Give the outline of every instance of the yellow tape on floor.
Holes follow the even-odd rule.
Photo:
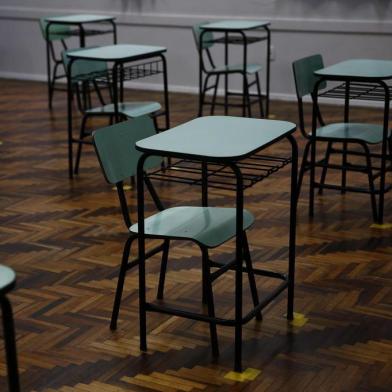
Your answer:
[[[233,371],[228,372],[224,377],[225,378],[230,380],[239,382],[252,381],[256,379],[261,373],[261,371],[256,369],[250,368],[247,369],[241,373]]]
[[[130,185],[124,185],[123,187],[124,191],[128,191],[133,189],[134,188]],[[112,190],[117,191],[117,187],[113,187]]]
[[[369,227],[371,228],[378,229],[386,230],[384,229],[392,229],[392,224],[388,223],[386,224],[373,224]]]
[[[301,327],[305,325],[308,321],[309,319],[303,314],[294,312],[294,319],[289,321],[289,324],[296,327]]]

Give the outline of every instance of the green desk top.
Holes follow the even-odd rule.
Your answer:
[[[189,158],[213,160],[231,161],[245,158],[295,131],[296,127],[294,123],[283,121],[256,119],[239,117],[219,116],[212,116],[198,118],[166,131],[137,142],[136,147],[139,151],[156,153],[162,155]]]
[[[346,79],[360,79],[379,80],[392,78],[392,61],[382,60],[360,59],[353,59],[338,63],[334,65],[315,71],[315,75],[339,79],[339,78]]]
[[[2,265],[0,265],[0,294],[5,294],[10,290],[12,289],[15,283],[15,272],[10,268],[6,266]]]
[[[74,24],[91,23],[95,23],[114,20],[115,18],[116,17],[102,15],[84,14],[79,14],[77,15],[69,15],[63,16],[49,17],[45,18],[46,23],[47,22],[65,24]]]
[[[200,28],[204,30],[222,31],[226,31],[231,30],[229,31],[251,30],[267,26],[271,23],[269,21],[255,20],[224,20],[222,21],[212,22],[201,25]]]
[[[88,49],[80,50],[67,54],[68,57],[77,59],[100,60],[104,61],[133,60],[144,57],[148,57],[160,54],[166,52],[167,49],[165,47],[161,47],[142,45],[135,45],[122,44],[118,45],[111,45],[92,48]]]

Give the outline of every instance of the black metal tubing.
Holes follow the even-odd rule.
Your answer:
[[[383,135],[380,158],[381,158],[381,165],[379,173],[375,175],[372,174],[372,166],[368,167],[369,189],[366,193],[370,193],[373,213],[373,218],[378,224],[383,224],[384,202],[385,192],[390,189],[385,189],[385,181],[386,171],[390,170],[386,165],[388,142],[388,132],[390,97],[390,86],[382,80],[371,80],[363,78],[325,77],[319,77],[314,87],[313,94],[312,133],[310,137],[311,159],[310,168],[309,213],[313,217],[314,209],[315,168],[317,165],[315,161],[316,151],[316,136],[318,109],[318,97],[325,94],[318,94],[318,90],[321,83],[328,80],[337,81],[344,81],[344,97],[345,101],[344,114],[345,122],[349,122],[349,102],[351,98],[350,91],[350,85],[357,83],[361,85],[373,84],[375,86],[379,85],[380,90],[384,92]],[[319,186],[332,189],[339,189],[343,192],[347,190],[358,192],[362,192],[362,188],[350,187],[346,186],[345,178],[342,175],[342,183],[341,187],[327,184],[316,184]],[[371,157],[379,154],[371,154],[365,142],[358,140],[349,141],[360,144],[364,149],[365,153],[358,153],[355,155],[364,155],[367,161],[367,166],[371,164]],[[353,168],[347,162],[347,154],[353,153],[347,150],[347,142],[345,142],[343,148],[343,158],[342,169],[344,173]],[[378,193],[374,188],[373,181],[376,177],[380,177],[380,184]],[[379,193],[378,212],[374,212],[375,194]],[[323,141],[334,141],[328,138],[318,138]],[[342,89],[343,84],[337,87]],[[369,93],[368,89],[365,93]]]
[[[2,294],[0,297],[0,303],[2,311],[3,325],[5,346],[8,378],[9,392],[20,392],[20,384],[19,379],[17,357],[17,353],[15,339],[14,324],[11,304],[6,296]]]
[[[72,58],[70,58],[66,71],[67,73],[67,106],[68,128],[68,162],[69,178],[72,179],[73,177],[73,147],[72,149],[73,139],[72,130],[73,126],[72,121],[73,123],[72,104],[72,66],[75,60]]]
[[[297,192],[298,194],[297,185],[298,157],[298,146],[295,139],[291,134],[287,138],[291,144],[292,150],[291,186],[290,207],[290,219],[289,242],[289,261],[288,284],[288,292],[287,315],[287,320],[293,320],[294,300],[295,267],[296,239],[296,228],[297,206]]]
[[[211,266],[219,269],[211,274],[214,281],[219,277],[225,272],[229,270],[235,270],[235,265],[236,260],[235,259],[225,263],[223,263],[211,260],[210,261]],[[275,278],[286,281],[289,279],[286,274],[268,270],[252,268],[255,275]],[[242,272],[247,273],[249,271],[247,267],[242,267]]]
[[[198,49],[199,55],[199,104],[198,117],[203,116],[203,105],[211,105],[211,114],[213,114],[215,105],[224,106],[224,114],[228,116],[228,107],[242,107],[242,115],[246,117],[246,109],[248,109],[248,116],[251,116],[251,105],[258,102],[260,106],[260,115],[264,117],[264,111],[262,105],[262,96],[259,78],[257,72],[255,76],[256,80],[252,83],[248,83],[247,76],[247,48],[248,44],[265,40],[267,41],[266,91],[265,97],[266,99],[266,107],[265,114],[268,118],[269,113],[270,69],[270,58],[271,32],[267,25],[262,27],[266,31],[267,37],[257,40],[249,38],[244,31],[232,30],[229,29],[223,32],[224,36],[222,39],[208,41],[211,42],[224,43],[224,59],[226,67],[229,63],[229,52],[228,45],[234,42],[233,39],[229,34],[239,35],[241,37],[234,41],[243,45],[243,66],[242,71],[230,71],[224,72],[224,103],[216,103],[216,96],[219,80],[219,73],[212,70],[208,72],[204,65],[203,56],[203,39],[205,34],[209,32],[213,32],[213,30],[202,30],[199,37]],[[243,80],[242,94],[229,91],[228,80],[229,74],[241,73]],[[229,95],[242,95],[242,104],[230,104],[228,100]],[[214,89],[213,98],[211,102],[205,100],[205,94],[209,89]],[[216,76],[215,84],[208,86],[208,81],[212,74]],[[257,86],[257,94],[251,94],[249,88],[256,83]],[[208,49],[206,49],[208,57],[213,68],[215,67]],[[249,99],[251,96],[255,96],[259,99],[253,101]],[[206,78],[203,83],[203,73],[207,73]],[[222,31],[218,30],[216,32],[222,33]]]
[[[56,24],[62,24],[57,22],[48,21],[45,27],[46,47],[47,74],[48,94],[48,103],[49,109],[52,109],[52,103],[54,88],[54,84],[55,80],[63,76],[55,76],[57,67],[61,62],[56,62],[53,55],[55,63],[55,68],[53,74],[53,79],[51,76],[51,65],[50,46],[53,45],[49,39],[49,34],[50,26]],[[75,23],[79,31],[80,47],[85,47],[85,39],[88,34],[81,24]],[[114,44],[117,44],[117,28],[116,24],[114,20],[110,20],[109,22],[112,26],[113,40]],[[104,31],[100,33],[98,30],[94,32],[94,35],[105,34],[108,33]],[[54,56],[54,49],[52,46],[53,54]]]
[[[163,64],[163,73],[164,93],[164,102],[165,108],[163,113],[165,116],[165,124],[166,130],[170,128],[170,119],[169,102],[168,81],[167,66],[167,62],[165,57],[162,53],[158,56],[160,57]]]
[[[213,318],[207,315],[192,312],[181,309],[173,308],[165,305],[150,303],[146,303],[146,311],[161,313],[182,317],[198,321],[207,322],[214,322],[218,325],[236,327],[236,319],[225,319],[218,317]],[[288,287],[288,282],[282,282],[276,289],[272,291],[255,307],[249,312],[241,319],[241,324],[244,325],[253,319],[256,315],[258,313],[267,306],[281,293]]]
[[[267,119],[269,115],[270,94],[270,72],[271,52],[271,32],[269,27],[265,25],[265,29],[267,33],[267,61],[266,68],[267,66],[266,79],[266,108],[265,112]]]
[[[233,171],[236,182],[236,244],[235,259],[225,264],[212,261],[208,257],[208,253],[205,248],[201,247],[203,258],[203,300],[208,306],[208,316],[180,309],[176,309],[160,304],[147,303],[145,289],[145,263],[147,256],[145,250],[144,201],[144,194],[143,167],[147,158],[158,153],[144,152],[138,162],[137,173],[138,230],[139,260],[139,291],[140,333],[140,347],[142,351],[147,350],[146,330],[146,312],[151,311],[173,315],[210,323],[210,328],[213,353],[217,354],[217,347],[216,324],[234,326],[235,330],[235,347],[234,370],[242,372],[242,326],[254,317],[261,319],[261,310],[280,294],[283,290],[288,289],[287,315],[288,320],[293,320],[294,294],[295,252],[297,192],[298,148],[294,137],[290,134],[287,138],[291,144],[292,152],[290,216],[289,249],[288,275],[270,271],[253,269],[251,264],[249,251],[243,227],[244,187],[242,174],[238,162],[227,162],[223,163]],[[230,269],[235,271],[235,318],[231,320],[215,317],[212,295],[212,281]],[[255,282],[254,275],[262,275],[280,279],[284,281],[259,303]],[[243,272],[248,272],[254,306],[250,312],[243,316],[242,290],[242,280]],[[202,206],[208,206],[208,164],[211,158],[201,158],[202,170]],[[217,267],[221,269],[213,273],[209,271],[209,267]],[[243,266],[243,261],[247,258],[246,267]]]

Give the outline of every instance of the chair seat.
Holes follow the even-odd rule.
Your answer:
[[[210,71],[212,73],[229,73],[242,72],[243,70],[243,65],[239,64],[234,65],[220,66],[219,66]],[[262,67],[261,65],[257,64],[248,64],[246,68],[246,73],[249,74],[254,74],[261,71]]]
[[[175,207],[167,209],[145,219],[145,235],[151,238],[162,238],[185,239],[194,241],[209,248],[213,248],[218,246],[235,236],[236,232],[236,208],[204,207],[187,207]],[[254,216],[245,209],[243,212],[243,227],[245,231],[254,221]],[[138,233],[138,224],[136,223],[129,228],[132,233]]]
[[[134,118],[139,117],[143,115],[155,113],[161,109],[161,105],[157,102],[144,101],[146,102],[123,102],[118,104],[118,109],[120,113],[130,118]],[[108,104],[106,105],[86,110],[86,114],[114,114],[114,104]]]
[[[14,286],[16,277],[15,276],[15,272],[10,268],[6,266],[2,265],[0,265],[0,295],[3,295],[10,291]]]
[[[361,123],[334,123],[318,128],[316,132],[317,138],[336,139],[340,141],[351,141],[355,142],[362,141],[371,144],[377,144],[382,142],[383,134],[383,129],[382,125],[369,124]],[[390,137],[392,131],[388,130],[388,137]]]

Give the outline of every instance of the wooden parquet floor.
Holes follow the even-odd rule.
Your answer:
[[[296,291],[295,310],[305,317],[290,326],[284,318],[286,299],[283,294],[265,310],[263,322],[252,321],[246,325],[244,333],[244,367],[260,370],[254,380],[233,381],[224,377],[232,368],[233,348],[233,330],[229,327],[218,327],[221,355],[215,362],[211,357],[208,326],[202,323],[156,314],[148,314],[148,353],[142,354],[138,347],[137,270],[128,273],[117,332],[109,331],[109,321],[123,243],[126,237],[115,192],[105,183],[92,149],[83,154],[80,175],[72,181],[67,179],[65,98],[63,93],[57,93],[52,114],[47,109],[45,84],[0,80],[0,223],[0,262],[13,267],[18,273],[17,289],[10,295],[15,314],[20,372],[23,391],[51,392],[184,391],[392,391],[392,229],[382,230],[370,227],[372,222],[368,195],[326,191],[316,199],[314,220],[307,216],[307,180],[299,201],[298,220]],[[246,191],[246,207],[256,215],[256,222],[248,235],[255,265],[282,271],[286,270],[289,193],[289,168]],[[193,309],[200,308],[200,260],[196,247],[177,242],[170,253],[165,300]],[[164,183],[156,186],[166,205],[200,203],[200,191],[197,187]],[[217,315],[227,315],[233,311],[233,275],[228,273],[214,283]],[[172,126],[195,116],[197,99],[192,95],[171,94]],[[298,122],[295,103],[272,102],[272,112],[278,118]],[[155,295],[159,270],[159,257],[148,263],[148,298]],[[211,205],[227,205],[233,202],[233,193],[213,189],[210,193]],[[352,111],[354,117],[367,121],[380,121],[380,110],[359,108]],[[0,391],[6,391],[4,349],[0,349]],[[273,287],[273,281],[257,279],[261,297]],[[386,196],[385,223],[392,223],[392,196]],[[342,110],[332,106],[326,108],[327,119],[336,119]],[[219,249],[222,258],[233,251],[233,243]],[[128,191],[131,205],[135,206],[135,190]],[[155,99],[156,93],[139,92],[138,95]],[[283,143],[273,151],[288,151],[288,146]],[[348,181],[356,183],[367,179],[350,177]],[[328,179],[339,181],[338,177],[332,173]],[[298,132],[297,136],[303,149],[303,141]],[[245,303],[249,306],[249,292]]]

